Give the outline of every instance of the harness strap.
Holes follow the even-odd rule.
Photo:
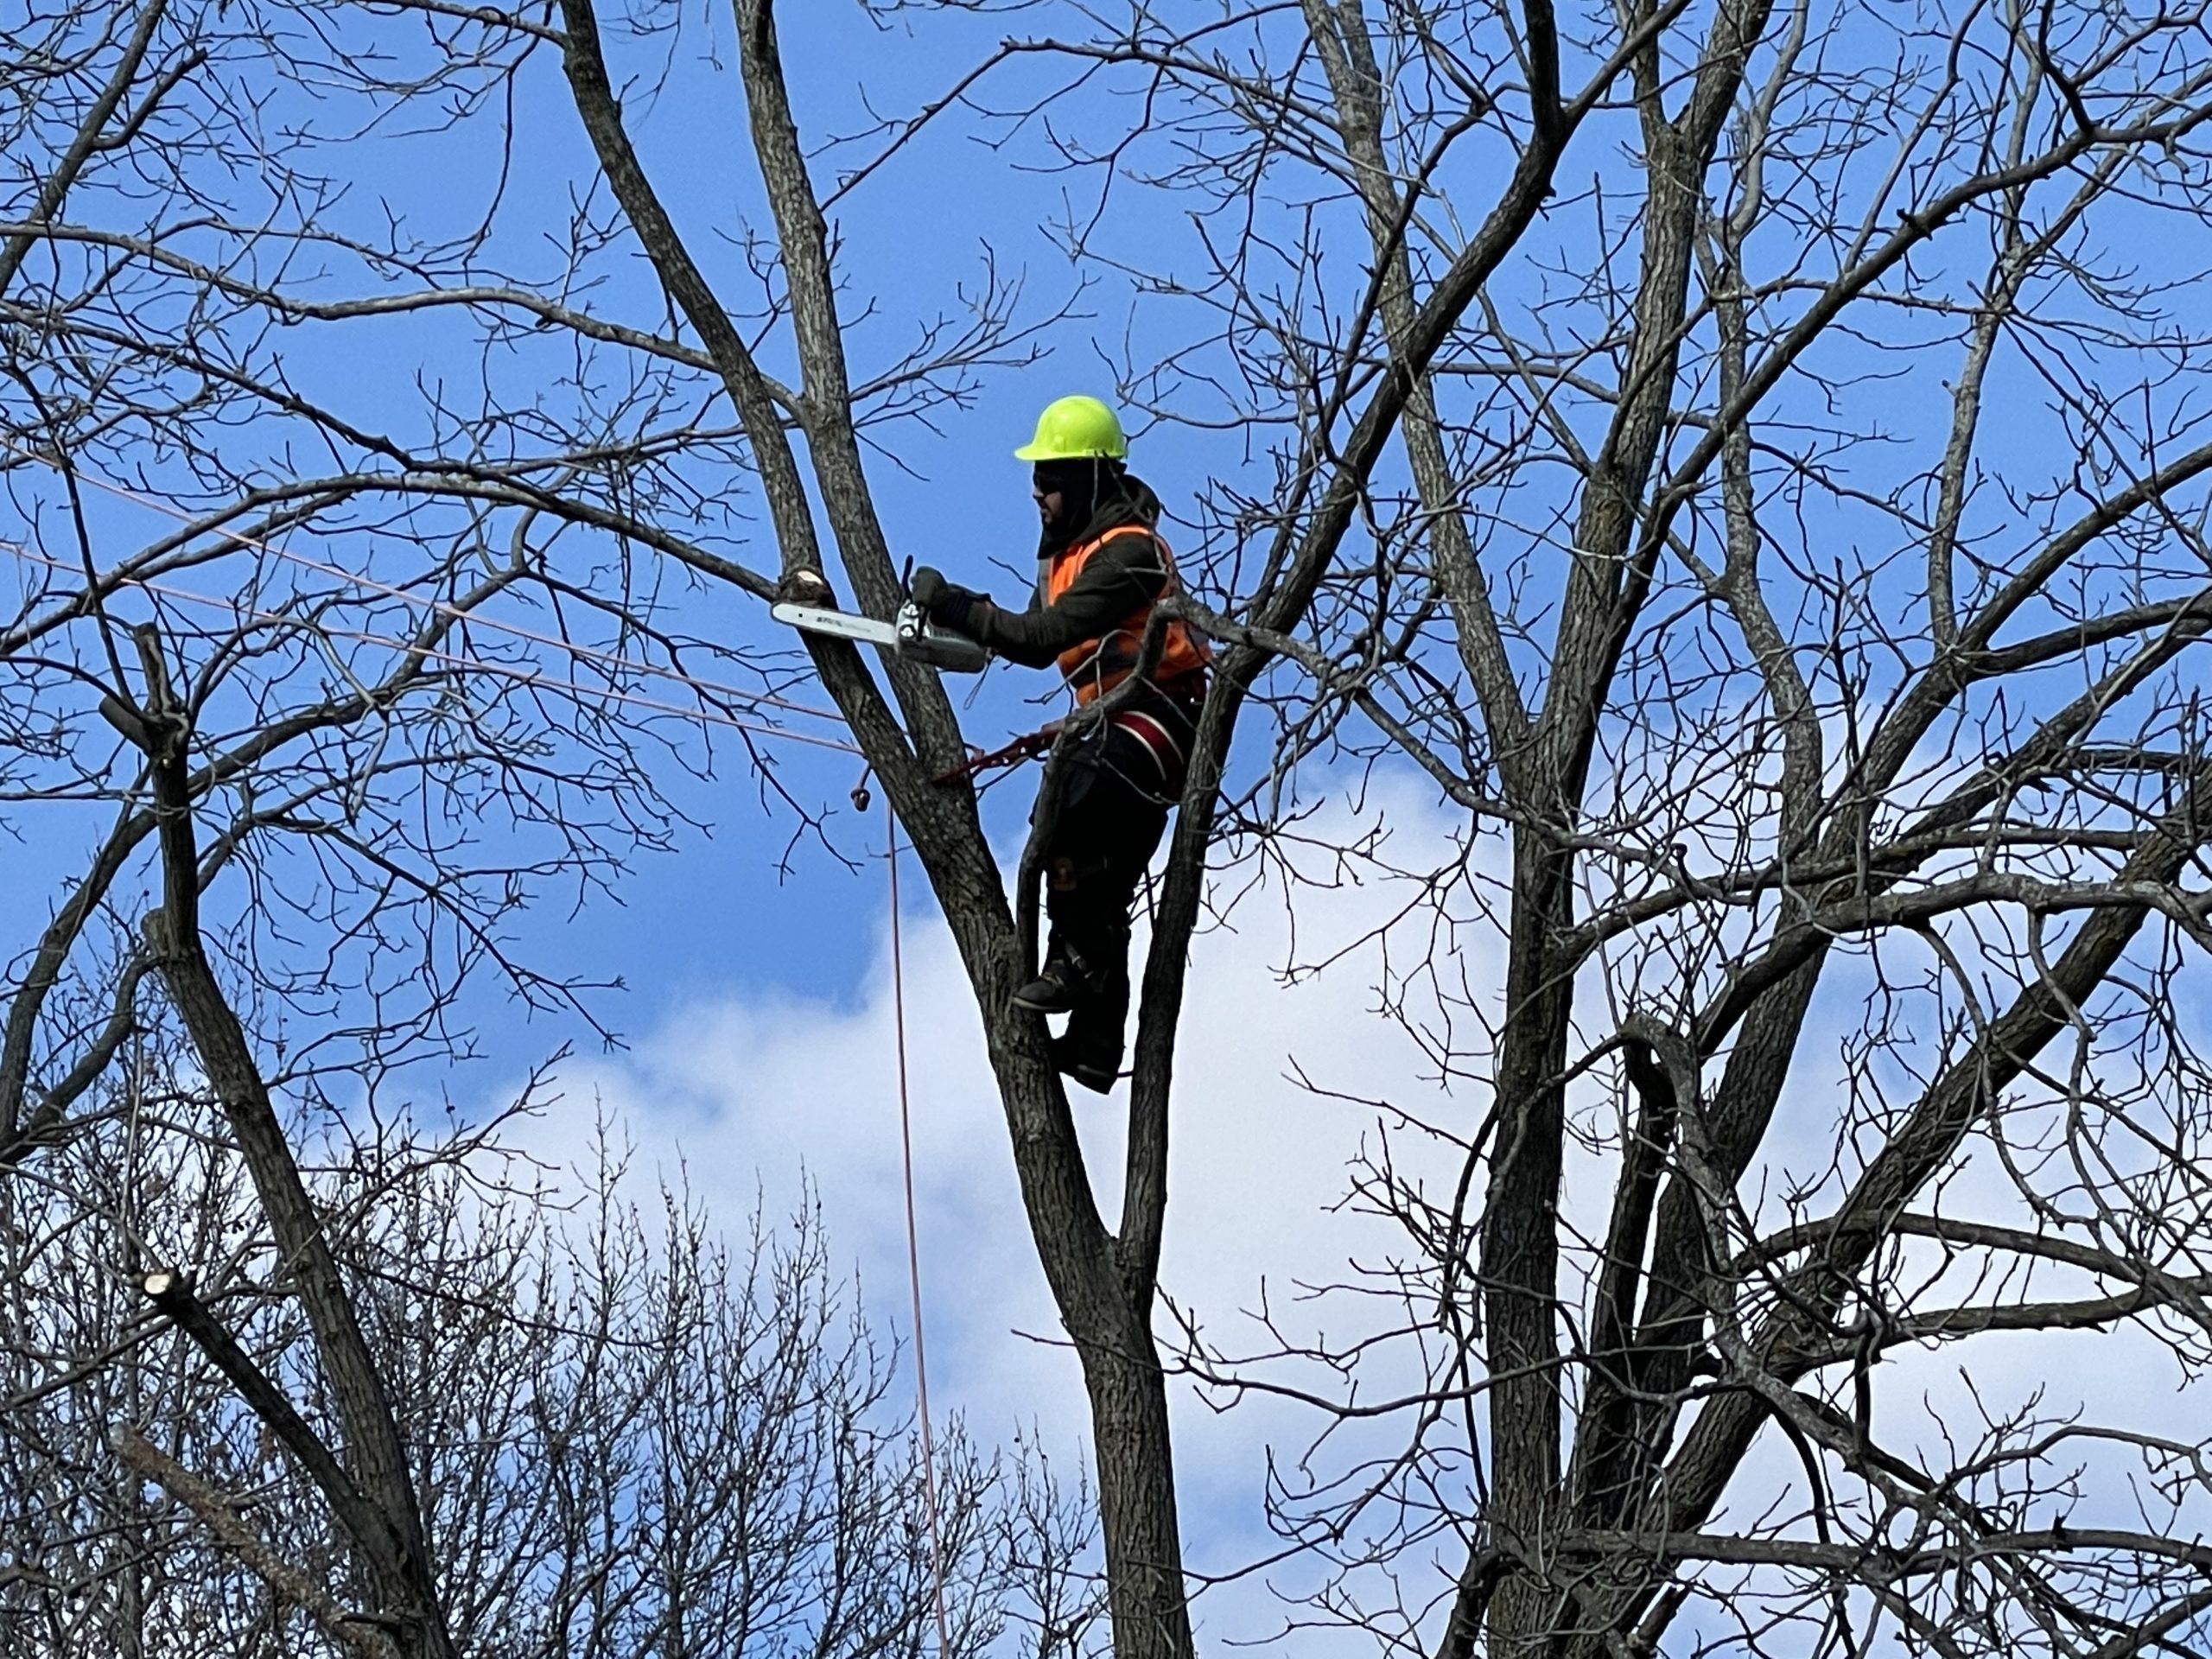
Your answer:
[[[1164,721],[1149,713],[1136,709],[1118,712],[1109,718],[1110,723],[1138,740],[1153,760],[1163,785],[1180,778],[1187,762],[1187,753]]]

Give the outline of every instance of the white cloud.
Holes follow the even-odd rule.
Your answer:
[[[1407,903],[1401,882],[1339,880],[1300,890],[1295,941],[1275,887],[1247,893],[1225,925],[1198,938],[1180,1039],[1163,1286],[1227,1350],[1265,1345],[1249,1313],[1265,1299],[1288,1338],[1348,1336],[1344,1303],[1303,1300],[1303,1288],[1411,1251],[1395,1224],[1344,1206],[1349,1160],[1376,1140],[1376,1112],[1301,1088],[1288,1071],[1360,1100],[1395,1099],[1463,1134],[1489,1104],[1475,1090],[1444,1094],[1414,1043],[1373,1007],[1379,963],[1371,944],[1323,974],[1286,979],[1286,960],[1317,961],[1369,937]],[[880,936],[868,977],[848,1002],[733,995],[675,1010],[629,1056],[567,1068],[568,1107],[540,1124],[542,1155],[575,1157],[594,1090],[639,1145],[641,1175],[683,1166],[690,1187],[736,1229],[762,1196],[772,1217],[816,1184],[834,1249],[858,1264],[873,1313],[908,1327],[906,1243],[887,939]],[[950,942],[931,910],[918,906],[905,918],[906,1011],[932,1394],[940,1413],[959,1410],[986,1442],[1035,1422],[1056,1457],[1086,1446],[1084,1399],[1030,1242],[976,1013]],[[1267,1551],[1262,1501],[1269,1460],[1295,1462],[1324,1421],[1299,1406],[1257,1398],[1218,1413],[1185,1387],[1177,1391],[1175,1432],[1190,1561],[1202,1572],[1236,1567]],[[2012,1404],[2055,1382],[2053,1403],[2094,1393],[2100,1409],[2139,1422],[2176,1409],[2176,1378],[2142,1337],[2089,1338],[2057,1345],[2031,1337],[1974,1344],[1974,1376],[1984,1402]],[[1973,1421],[1975,1400],[1948,1351],[1903,1354],[1877,1376],[1878,1427],[1893,1446],[1928,1445]],[[1807,1036],[1808,1082],[1785,1099],[1763,1179],[1831,1148],[1834,1092],[1817,1075],[1834,1029]],[[1419,795],[1385,792],[1367,804],[1394,825],[1393,864],[1415,870],[1452,860],[1454,822]],[[1209,1648],[1276,1630],[1282,1617],[1263,1577],[1206,1593],[1198,1608]],[[1120,1201],[1122,1103],[1077,1093],[1073,1101],[1103,1211],[1111,1218]],[[1732,1509],[1748,1514],[1799,1471],[1786,1446],[1763,1444],[1736,1485]],[[1593,1230],[1609,1203],[1610,1166],[1570,1148],[1567,1208]],[[1472,927],[1460,935],[1465,993],[1494,1007],[1500,965],[1495,935]],[[1459,1173],[1433,1140],[1400,1135],[1391,1147],[1433,1191]],[[1402,1420],[1358,1427],[1329,1450],[1330,1468],[1404,1433]],[[1299,1653],[1372,1652],[1371,1637],[1306,1636]],[[1385,1357],[1362,1382],[1364,1397],[1406,1379],[1407,1359]],[[1341,838],[1353,815],[1340,806],[1310,827],[1316,844]],[[1611,1111],[1586,1083],[1578,1107]],[[1278,1568],[1275,1581],[1295,1587],[1305,1569]]]
[[[1179,1046],[1163,1281],[1169,1294],[1232,1351],[1261,1340],[1245,1316],[1262,1294],[1291,1332],[1317,1325],[1299,1287],[1342,1280],[1351,1255],[1403,1245],[1393,1224],[1333,1211],[1346,1190],[1348,1161],[1375,1131],[1371,1109],[1318,1097],[1287,1076],[1294,1064],[1319,1085],[1365,1097],[1414,1096],[1471,1125],[1478,1106],[1440,1100],[1410,1041],[1370,1011],[1372,975],[1344,968],[1286,984],[1281,971],[1293,944],[1279,891],[1248,893],[1230,921],[1198,938]],[[774,1216],[816,1185],[833,1249],[857,1263],[874,1315],[910,1325],[887,931],[849,1003],[735,995],[674,1010],[627,1055],[563,1067],[563,1103],[532,1126],[530,1150],[553,1163],[575,1163],[588,1153],[594,1095],[637,1147],[636,1174],[677,1173],[734,1230],[758,1200]],[[1050,1449],[1085,1448],[1084,1393],[1032,1248],[976,1015],[952,945],[932,910],[916,906],[904,922],[906,1014],[931,1393],[938,1411],[959,1410],[987,1441],[1035,1421]],[[1257,1401],[1220,1413],[1179,1389],[1175,1428],[1191,1559],[1202,1570],[1238,1567],[1267,1549],[1261,1496],[1269,1446],[1296,1455],[1315,1431],[1297,1408]],[[1405,903],[1402,888],[1380,882],[1305,891],[1300,897],[1298,955],[1305,959],[1360,939]],[[1072,1099],[1103,1212],[1112,1218],[1120,1201],[1124,1102],[1076,1092]],[[1451,858],[1450,823],[1419,798],[1385,800],[1401,864]],[[1256,1581],[1209,1596],[1199,1611],[1212,1640],[1271,1630],[1278,1616],[1263,1586]]]

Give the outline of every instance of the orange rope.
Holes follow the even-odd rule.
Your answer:
[[[945,1597],[945,1581],[925,1357],[903,984],[903,957],[900,930],[897,816],[887,791],[887,855],[889,875],[890,936],[893,984],[894,1022],[914,1351],[926,1515],[930,1540],[938,1659],[948,1659],[950,1650]]]

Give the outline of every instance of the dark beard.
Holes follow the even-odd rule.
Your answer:
[[[1039,482],[1046,482],[1060,496],[1061,510],[1043,521],[1041,551],[1048,555],[1067,546],[1092,521],[1103,503],[1118,498],[1122,490],[1122,468],[1109,462],[1052,462],[1039,468]]]

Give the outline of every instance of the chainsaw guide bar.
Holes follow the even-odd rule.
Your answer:
[[[832,608],[781,601],[772,606],[772,619],[804,632],[876,646],[905,659],[946,671],[980,672],[988,663],[988,652],[971,639],[931,625],[912,601],[901,607],[897,621],[888,622]]]

